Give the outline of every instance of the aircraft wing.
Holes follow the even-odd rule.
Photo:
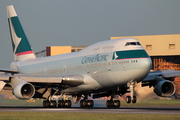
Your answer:
[[[50,93],[54,92],[55,95],[56,90],[54,90],[58,87],[62,87],[62,89],[65,88],[72,87],[80,85],[84,83],[84,76],[80,75],[76,75],[56,76],[33,76],[22,74],[23,75],[19,74],[15,75],[8,74],[2,75],[4,74],[0,75],[0,91],[3,90],[7,91],[12,89],[13,87],[13,92],[16,97],[21,99],[30,98],[33,96],[37,98],[48,98],[50,94]],[[7,84],[7,83],[11,83],[12,84]]]
[[[23,76],[19,78],[21,78],[28,82],[33,83],[53,83],[51,84],[56,83],[60,83],[64,85],[77,86],[84,83],[84,77],[81,75],[67,75],[65,76]]]
[[[56,83],[60,84],[73,86],[77,86],[84,83],[84,76],[80,75],[72,75],[60,76],[62,75],[58,76],[37,76],[23,75],[17,74],[19,75],[12,75],[8,74],[6,75],[0,75],[0,81],[8,82],[9,81],[13,78],[18,78],[22,79],[27,82],[36,84],[37,83],[44,83],[51,84]]]
[[[171,69],[172,70],[164,70],[160,71],[150,72],[146,78],[142,81],[142,86],[149,86],[147,85],[151,86],[155,86],[153,85],[156,84],[158,82],[165,80],[174,81],[174,78],[180,76],[180,71],[176,71]]]
[[[160,71],[150,72],[147,77],[143,80],[144,82],[154,80],[156,79],[156,76],[161,76],[159,77],[170,79],[168,78],[173,78],[179,76],[180,76],[180,71],[170,70],[164,70]]]

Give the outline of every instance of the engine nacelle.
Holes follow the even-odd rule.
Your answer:
[[[164,80],[159,82],[155,85],[154,90],[154,91],[158,96],[163,97],[168,97],[173,95],[175,91],[175,87],[173,83],[172,82],[167,80]]]
[[[13,93],[17,98],[26,99],[28,99],[34,96],[35,92],[35,89],[33,85],[27,82],[23,82],[19,84],[14,88]]]

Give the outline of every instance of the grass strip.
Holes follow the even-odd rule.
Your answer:
[[[180,115],[169,115],[161,114],[163,115],[157,114],[118,114],[114,113],[110,114],[104,113],[67,113],[49,112],[0,112],[0,119],[3,120],[73,120],[110,120],[140,120],[138,119],[145,120],[178,120],[180,119]]]

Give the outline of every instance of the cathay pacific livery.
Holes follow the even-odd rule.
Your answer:
[[[65,54],[40,58],[37,59],[29,43],[13,6],[7,6],[7,13],[10,32],[12,43],[14,58],[14,62],[12,62],[9,69],[0,69],[0,71],[6,73],[0,76],[0,90],[11,91],[16,98],[23,99],[39,98],[44,99],[43,107],[71,107],[71,101],[69,98],[71,97],[74,103],[80,103],[80,107],[93,107],[94,103],[93,98],[98,98],[107,96],[111,96],[109,100],[107,100],[106,105],[109,108],[120,108],[120,100],[115,100],[113,96],[117,95],[121,96],[129,92],[131,95],[126,98],[127,103],[136,103],[136,97],[134,94],[134,87],[136,83],[142,82],[142,86],[154,87],[154,92],[160,96],[170,96],[174,93],[175,89],[172,78],[180,75],[180,71],[166,70],[167,71],[150,72],[151,66],[151,59],[139,42],[133,38],[127,38],[103,41],[89,46],[81,51]],[[56,102],[52,100],[52,95],[61,95],[62,99]]]

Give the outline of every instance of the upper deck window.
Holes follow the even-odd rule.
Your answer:
[[[125,46],[132,45],[142,45],[138,42],[127,42]]]

